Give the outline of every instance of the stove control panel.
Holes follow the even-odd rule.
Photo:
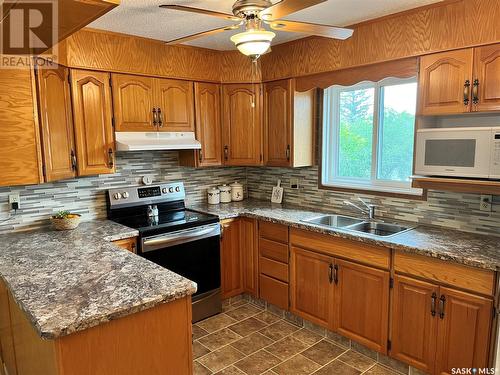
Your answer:
[[[174,183],[135,187],[127,187],[108,190],[108,200],[111,207],[128,206],[151,204],[166,202],[185,200],[185,193],[184,186],[182,182]]]

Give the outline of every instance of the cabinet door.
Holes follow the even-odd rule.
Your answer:
[[[293,94],[292,79],[266,83],[264,87],[264,155],[266,165],[273,166],[291,166],[292,135],[293,107],[292,98]]]
[[[452,368],[483,368],[488,367],[488,358],[492,316],[492,310],[493,302],[489,299],[446,288],[440,288],[440,296],[438,310],[439,318],[436,369],[436,374],[452,374]]]
[[[389,287],[389,272],[336,259],[337,275],[337,283],[335,292],[336,310],[334,328],[342,335],[350,338],[369,348],[383,353],[387,352],[388,327]]]
[[[241,166],[247,166],[260,165],[262,162],[262,141],[260,111],[260,98],[258,85],[244,84],[223,85],[223,129],[224,161],[226,165]]]
[[[37,184],[43,181],[40,148],[40,136],[35,114],[36,102],[33,97],[32,86],[33,82],[32,71],[28,69],[0,69],[0,116],[1,120],[0,143],[0,186],[7,186]]]
[[[469,112],[472,99],[472,79],[473,49],[458,50],[424,56],[421,57],[420,64],[419,92],[420,108],[420,114],[425,115],[452,114],[457,113]]]
[[[493,45],[475,48],[474,57],[474,72],[473,93],[472,97],[473,103],[473,111],[496,111],[500,110],[500,44]]]
[[[292,246],[291,252],[290,273],[290,287],[291,311],[300,316],[324,327],[330,328],[333,315],[334,297],[334,293],[332,281],[333,269],[333,259],[330,257],[301,249]]]
[[[116,131],[121,132],[132,132],[136,131],[145,132],[151,132],[157,130],[156,118],[153,113],[154,105],[154,78],[117,74],[112,74],[114,112]]]
[[[156,97],[155,102],[157,107],[159,108],[158,117],[159,124],[158,125],[160,131],[173,132],[194,132],[194,109],[193,86],[193,82],[167,79],[156,79]]]
[[[236,220],[229,220],[221,223],[222,228],[221,239],[221,290],[222,298],[227,298],[243,293],[242,275],[241,271],[242,267],[242,261],[240,247],[240,222],[237,218]]]
[[[69,79],[69,69],[62,67],[55,69],[39,69],[37,72],[37,77],[39,93],[39,104],[40,122],[42,135],[43,153],[43,159],[45,167],[45,177],[47,182],[70,178],[74,178],[76,174],[76,160],[74,144],[73,125],[72,118]]]
[[[218,166],[222,165],[222,144],[220,104],[220,87],[218,84],[202,83],[195,83],[195,98],[196,120],[196,135],[202,146],[201,150],[196,151],[198,158],[198,166],[202,167],[209,166]]]
[[[258,247],[257,226],[257,222],[255,219],[245,218],[241,218],[240,221],[241,237],[240,242],[241,246],[243,287],[244,291],[256,297],[258,296]]]
[[[432,373],[434,368],[437,330],[437,309],[438,287],[432,284],[414,279],[396,275],[394,279],[394,288],[392,314],[392,342],[391,355],[395,358],[405,362],[428,373]]]
[[[78,172],[80,176],[115,173],[114,153],[114,137],[112,125],[111,94],[109,83],[109,74],[104,72],[95,72],[80,70],[71,70],[75,135],[78,165]]]

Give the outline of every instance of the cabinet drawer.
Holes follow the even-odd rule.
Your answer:
[[[495,275],[493,271],[485,270],[453,263],[420,255],[414,255],[396,251],[394,261],[394,267],[396,272],[407,274],[427,279],[484,294],[490,295],[494,295],[494,283]]]
[[[288,265],[284,263],[278,262],[274,260],[268,259],[264,257],[260,257],[259,269],[261,274],[264,274],[285,282],[288,282]]]
[[[290,243],[294,246],[322,253],[329,255],[346,259],[386,269],[390,268],[390,256],[391,252],[389,248],[372,245],[359,241],[346,239],[318,233],[310,231],[292,228],[290,232]]]
[[[288,226],[267,222],[260,221],[259,226],[259,237],[283,243],[288,244]]]
[[[265,300],[270,303],[283,309],[288,310],[289,290],[288,284],[266,276],[261,274],[259,278],[260,286],[260,298]]]
[[[264,257],[288,264],[289,259],[288,246],[284,244],[268,240],[261,238],[259,241],[259,247],[260,255]]]

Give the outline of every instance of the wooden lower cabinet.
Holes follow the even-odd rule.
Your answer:
[[[396,275],[394,286],[394,297],[392,319],[392,343],[391,356],[426,372],[438,374],[452,374],[452,368],[488,368],[488,361],[492,316],[493,303],[491,299],[463,292],[407,277]]]
[[[243,293],[242,261],[240,245],[241,222],[239,218],[221,221],[221,290],[222,298],[229,298]]]
[[[305,250],[295,247],[291,247],[290,276],[290,295],[291,305],[290,310],[294,313],[308,320],[317,324],[328,328],[332,328],[334,301],[333,274],[333,258],[328,256]]]
[[[245,218],[240,218],[240,242],[242,261],[242,275],[244,292],[252,295],[256,297],[258,296],[258,245],[257,222],[255,219]]]
[[[336,275],[335,288],[335,304],[336,308],[334,328],[339,334],[350,338],[373,350],[383,353],[387,353],[388,326],[389,316],[388,312],[389,304],[389,283],[390,279],[389,272],[365,266],[342,260],[335,260]]]
[[[133,253],[137,253],[137,241],[136,237],[131,237],[133,238],[128,238],[115,241],[113,241],[114,244],[124,249]]]

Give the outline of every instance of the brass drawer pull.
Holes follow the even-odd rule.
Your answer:
[[[468,105],[470,101],[470,87],[471,85],[470,80],[466,80],[464,86],[463,99],[464,105]]]

